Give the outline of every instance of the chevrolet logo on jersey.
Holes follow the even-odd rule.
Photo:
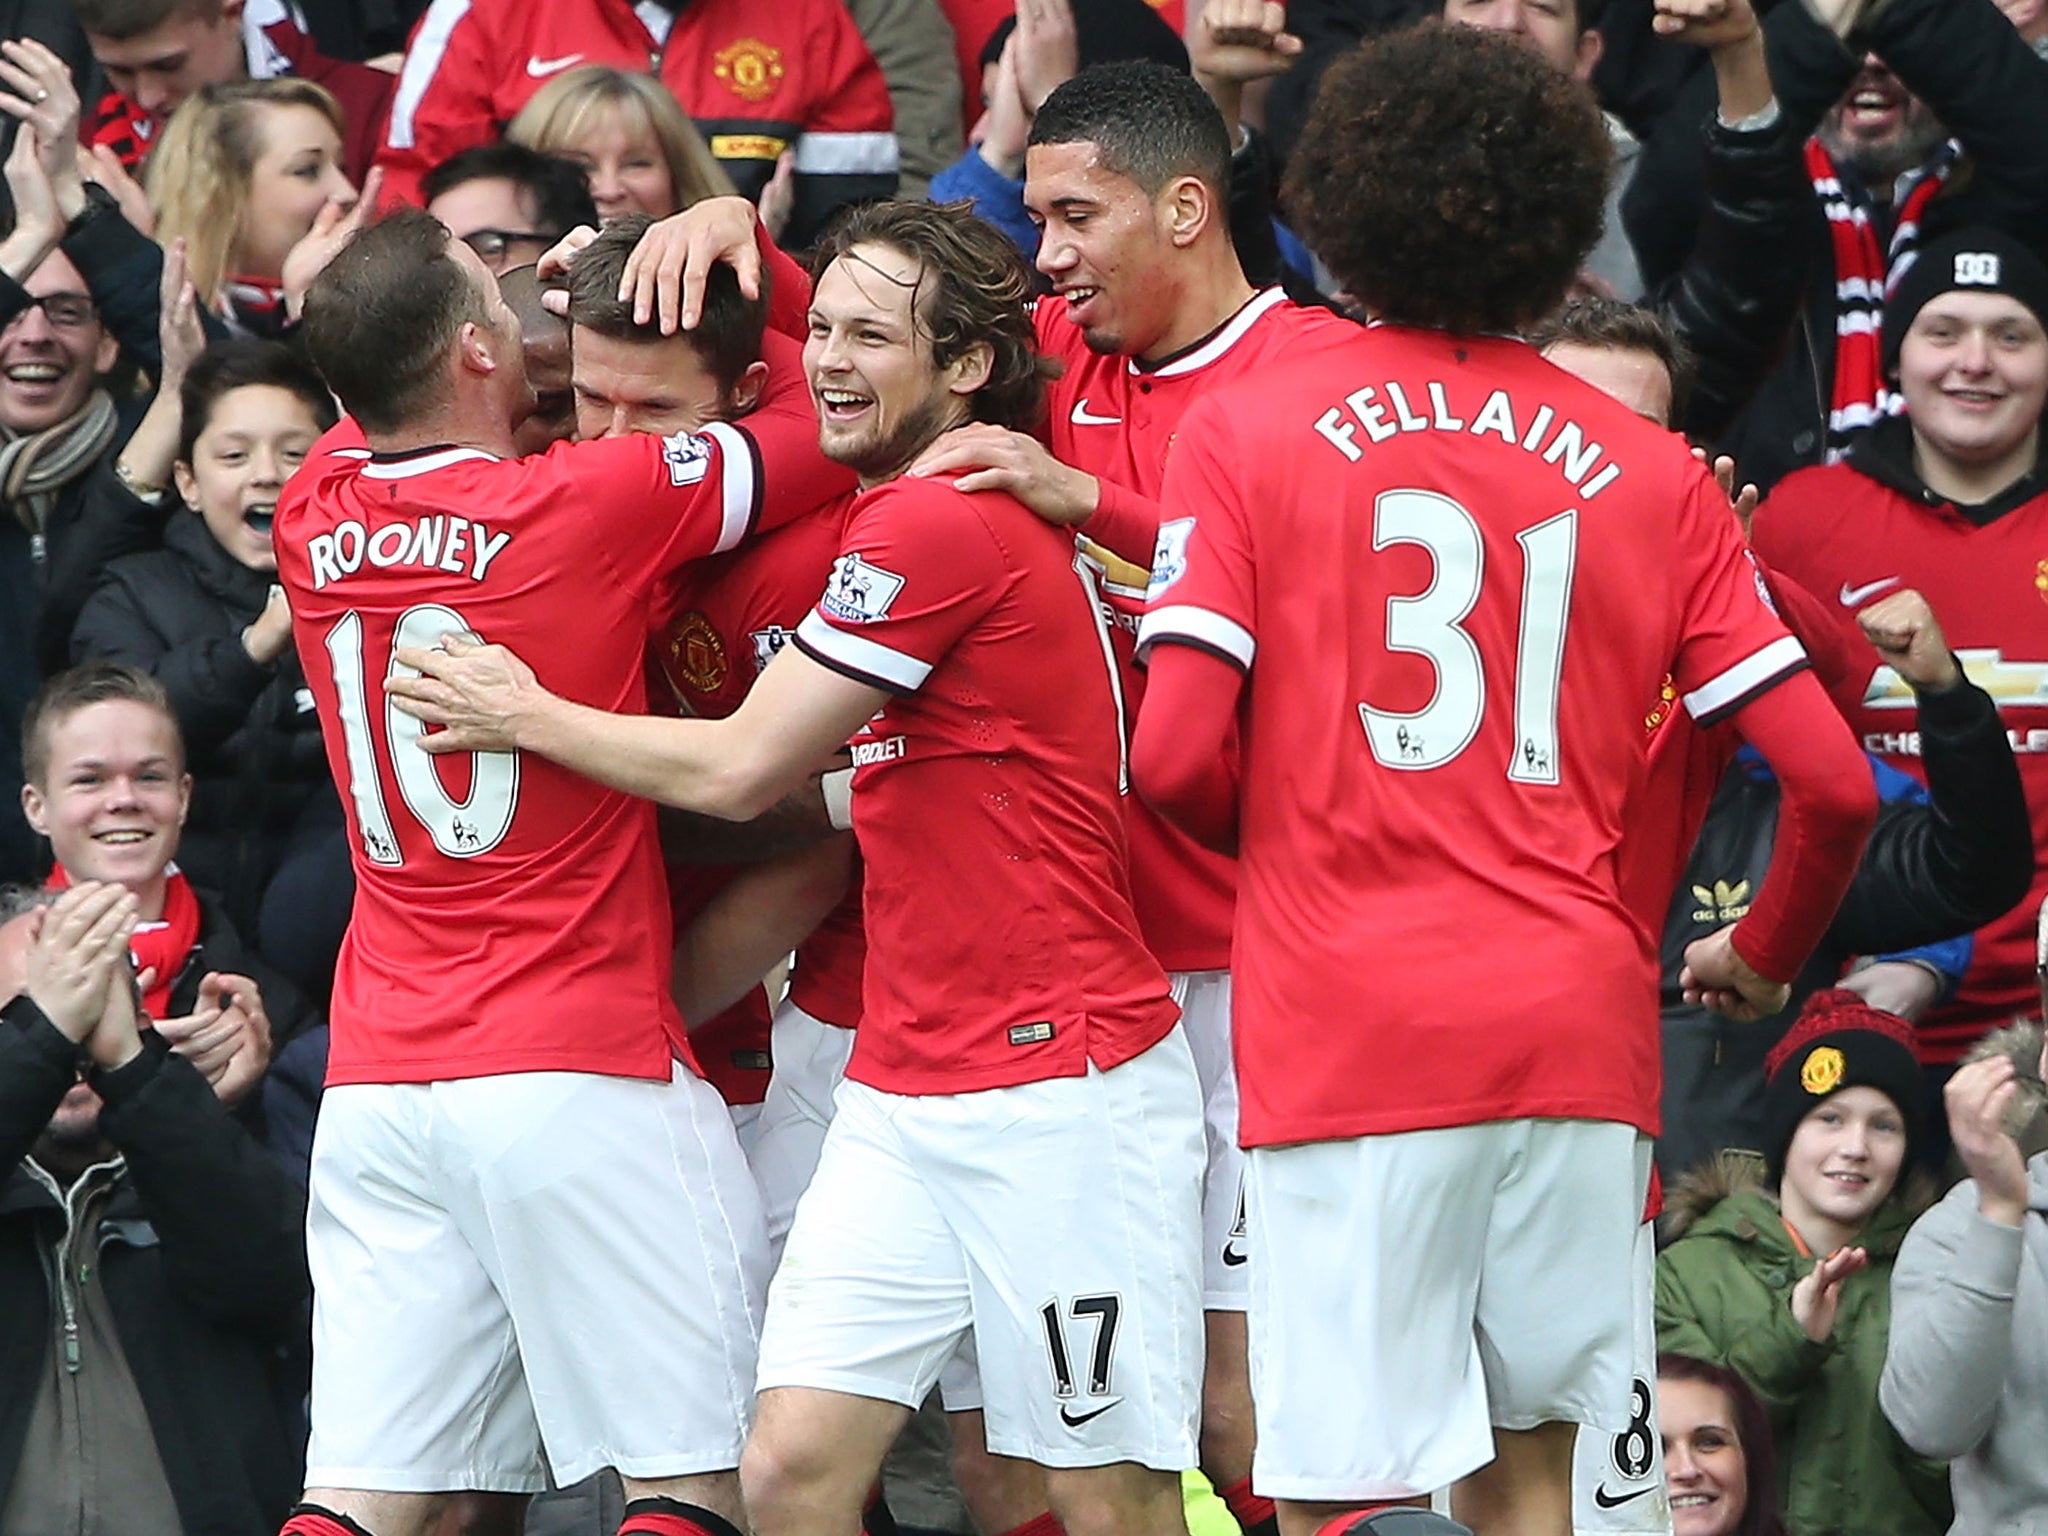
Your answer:
[[[2006,660],[1998,648],[1962,649],[1955,653],[1968,679],[1986,691],[1998,706],[2048,706],[2048,663]],[[1911,708],[1915,702],[1910,686],[1891,667],[1881,666],[1875,669],[1862,701],[1865,707],[1874,709]]]
[[[1120,557],[1084,535],[1077,540],[1078,550],[1082,558],[1095,568],[1103,591],[1130,599],[1142,601],[1146,596],[1151,577],[1150,571]]]

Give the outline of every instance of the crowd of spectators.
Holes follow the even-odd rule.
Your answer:
[[[1024,168],[1047,98],[1092,65],[1148,59],[1199,81],[1231,134],[1230,240],[1250,284],[1358,317],[1283,195],[1320,78],[1360,40],[1420,24],[1506,31],[1601,102],[1612,153],[1605,231],[1537,345],[1714,460],[1768,592],[1863,746],[1885,806],[1828,937],[1774,1014],[1732,1023],[1688,990],[1687,947],[1746,914],[1770,864],[1781,796],[1769,762],[1659,700],[1622,700],[1693,805],[1645,805],[1626,869],[1662,981],[1664,1219],[1654,1292],[1666,1502],[1643,1505],[1678,1536],[2019,1536],[2048,1514],[2048,1174],[2040,1128],[2048,790],[2048,3],[2031,0],[652,0],[8,0],[0,5],[0,884],[19,887],[0,924],[0,1388],[0,1531],[268,1533],[299,1490],[308,1277],[297,1234],[326,1042],[324,1009],[353,891],[347,826],[310,692],[270,534],[281,491],[337,412],[300,331],[306,289],[349,235],[389,207],[422,205],[503,281],[535,397],[519,446],[662,427],[694,387],[715,421],[752,412],[780,341],[747,309],[730,356],[663,352],[651,307],[531,270],[582,226],[610,226],[608,277],[646,228],[712,198],[748,198],[775,244],[806,252],[854,207],[893,197],[965,202],[1056,279]],[[755,1115],[768,1089],[766,1007],[751,1001],[716,1087]],[[759,876],[812,886],[815,925],[847,879],[840,867],[768,859]],[[714,664],[675,632],[665,684],[682,701]],[[520,1501],[480,1498],[461,1513],[474,1531],[517,1529]],[[142,990],[103,1008],[129,922]],[[570,366],[567,316],[617,357]]]

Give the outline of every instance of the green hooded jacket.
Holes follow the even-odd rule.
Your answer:
[[[1800,1254],[1773,1198],[1761,1188],[1761,1165],[1746,1159],[1725,1159],[1680,1181],[1667,1200],[1666,1232],[1675,1238],[1656,1261],[1655,1295],[1658,1348],[1728,1366],[1750,1383],[1769,1413],[1778,1461],[1779,1500],[1790,1536],[1943,1536],[1952,1518],[1947,1465],[1914,1454],[1899,1438],[1877,1404],[1890,1320],[1890,1283],[1895,1257],[1920,1205],[1895,1192],[1873,1216],[1857,1243],[1871,1256],[1869,1266],[1844,1282],[1835,1328],[1827,1342],[1810,1341],[1791,1311],[1791,1291],[1816,1261]]]

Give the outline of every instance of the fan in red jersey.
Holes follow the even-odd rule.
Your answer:
[[[1615,882],[1623,812],[1644,774],[1640,704],[1668,669],[1696,720],[1731,719],[1770,753],[1787,789],[1777,863],[1749,918],[1693,949],[1691,987],[1741,1013],[1774,1006],[1841,896],[1872,810],[1867,775],[1794,642],[1763,605],[1723,493],[1674,438],[1540,360],[1514,333],[1557,305],[1599,227],[1606,137],[1591,98],[1512,42],[1463,28],[1384,38],[1334,66],[1290,173],[1292,203],[1325,263],[1380,322],[1337,348],[1207,395],[1182,417],[1160,498],[1175,516],[1161,528],[1141,645],[1152,671],[1132,759],[1139,788],[1190,831],[1240,853],[1233,1018],[1248,1174],[1252,1376],[1260,1423],[1253,1481],[1295,1536],[1349,1510],[1458,1482],[1454,1506],[1475,1530],[1567,1529],[1575,1426],[1625,1429],[1637,1244],[1656,1117],[1658,1039],[1653,958]]]
[[[624,0],[431,0],[409,38],[379,158],[392,198],[417,200],[422,176],[458,151],[491,141],[548,80],[584,63],[655,74],[694,121],[712,154],[742,193],[758,198],[785,151],[795,156],[790,235],[806,245],[847,204],[895,192],[899,155],[887,82],[841,0],[694,0],[688,5],[637,4]]]
[[[750,1399],[767,1250],[756,1197],[722,1103],[693,1071],[669,988],[667,915],[651,809],[536,758],[507,752],[431,757],[417,722],[378,703],[399,648],[455,631],[505,637],[547,657],[548,676],[565,694],[616,709],[644,704],[643,650],[663,574],[816,504],[837,467],[802,468],[814,433],[807,409],[756,412],[745,426],[556,447],[515,460],[512,434],[532,398],[521,367],[520,327],[481,260],[428,215],[407,211],[355,233],[311,286],[304,308],[307,350],[353,418],[321,441],[279,501],[275,546],[337,782],[345,785],[358,895],[335,980],[329,1077],[312,1164],[308,1248],[317,1286],[308,1503],[286,1530],[329,1536],[344,1516],[379,1530],[420,1530],[441,1490],[534,1491],[549,1471],[563,1485],[612,1464],[635,1499],[624,1529],[728,1536],[742,1515],[736,1470]]]
[[[2044,485],[2040,424],[2048,387],[2048,271],[2029,247],[1999,230],[1960,230],[1922,252],[1885,307],[1882,330],[1885,365],[1906,401],[1905,414],[1870,427],[1855,439],[1842,463],[1800,471],[1781,482],[1757,515],[1757,547],[1780,569],[1835,601],[1836,623],[1853,636],[1859,610],[1906,588],[1917,589],[1935,606],[1966,674],[1995,699],[2020,763],[2033,818],[2036,867],[2031,898],[1976,936],[1975,960],[1955,1001],[1921,1021],[1919,1046],[1932,1076],[1943,1079],[1982,1033],[2038,1004],[2029,914],[2048,892],[2048,485]],[[1850,720],[1869,751],[1923,778],[1916,699],[1895,668],[1870,668]]]
[[[1121,736],[1108,643],[1093,584],[1067,539],[1010,498],[901,474],[940,431],[974,418],[1027,427],[1042,399],[1021,258],[995,230],[957,209],[901,204],[864,208],[836,229],[810,309],[805,359],[826,454],[857,469],[863,482],[829,586],[735,714],[719,722],[612,716],[554,699],[501,647],[406,653],[431,676],[391,681],[401,707],[444,725],[451,750],[516,743],[621,788],[734,818],[752,815],[852,735],[869,952],[861,1025],[816,1176],[799,1205],[764,1329],[760,1417],[747,1460],[749,1509],[764,1526],[788,1526],[802,1513],[851,1528],[886,1446],[957,1348],[972,1341],[993,1451],[1044,1465],[1054,1512],[1076,1529],[1182,1532],[1177,1468],[1192,1464],[1200,1379],[1199,1182],[1203,1158],[1200,1089],[1162,972],[1139,945],[1124,870]]]

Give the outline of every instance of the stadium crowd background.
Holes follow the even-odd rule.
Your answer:
[[[145,1013],[209,1084],[137,1075],[159,1058],[100,1044],[55,1053],[12,1012],[0,1027],[0,1533],[271,1532],[297,1499],[306,1439],[309,1280],[300,1243],[328,1001],[352,901],[350,834],[270,535],[279,500],[336,404],[306,354],[307,287],[375,209],[423,205],[504,282],[534,399],[520,449],[768,412],[781,280],[732,355],[664,351],[610,280],[646,228],[709,199],[745,197],[786,252],[816,248],[861,205],[896,197],[960,201],[1014,242],[1049,289],[1071,287],[1024,187],[1037,112],[1083,70],[1117,60],[1192,73],[1232,131],[1228,232],[1252,287],[1351,314],[1300,202],[1317,82],[1360,41],[1440,19],[1507,33],[1597,97],[1612,150],[1604,231],[1573,282],[1573,301],[1534,332],[1546,353],[1714,460],[1786,621],[1869,757],[1884,807],[1848,898],[1787,999],[1732,1022],[1681,982],[1688,946],[1745,917],[1769,866],[1782,797],[1770,763],[1699,739],[1679,776],[1705,825],[1673,803],[1631,819],[1668,889],[1662,967],[1660,1436],[1647,1391],[1621,1435],[1598,1437],[1616,1478],[1657,1481],[1631,1508],[1592,1475],[1586,1529],[1799,1535],[2048,1530],[2048,1175],[2037,914],[2048,896],[2048,4],[2042,0],[13,0],[0,4],[0,998],[30,991],[46,929],[35,892],[82,879],[127,884],[151,909],[133,941]],[[747,1138],[772,1107],[769,1014],[789,995],[824,1020],[798,971],[753,978],[812,931],[829,940],[845,883],[845,838],[732,848],[696,822],[666,826],[679,998],[705,1071]],[[1023,1530],[1034,1504],[987,1458],[908,1436],[886,1484],[903,1528]],[[709,583],[674,603],[648,670],[655,707],[671,714],[729,714],[754,672]],[[617,1484],[464,1500],[440,1529],[608,1532],[621,1518]],[[1058,513],[1072,473],[1014,441],[966,448],[976,467],[1051,522],[1082,522],[1111,589],[1108,489],[1084,516]],[[744,861],[814,893],[795,929],[730,946],[749,916],[714,873]],[[1222,1452],[1225,1505],[1189,1484],[1197,1534],[1271,1526],[1273,1510]],[[610,267],[531,270],[581,225],[610,228]],[[1411,171],[1452,194],[1457,144],[1421,145]],[[1933,363],[1907,329],[1961,291]],[[1674,713],[1663,697],[1621,703],[1648,738]],[[1513,987],[1471,1000],[1514,1028]],[[71,1086],[87,1048],[106,1108]]]

